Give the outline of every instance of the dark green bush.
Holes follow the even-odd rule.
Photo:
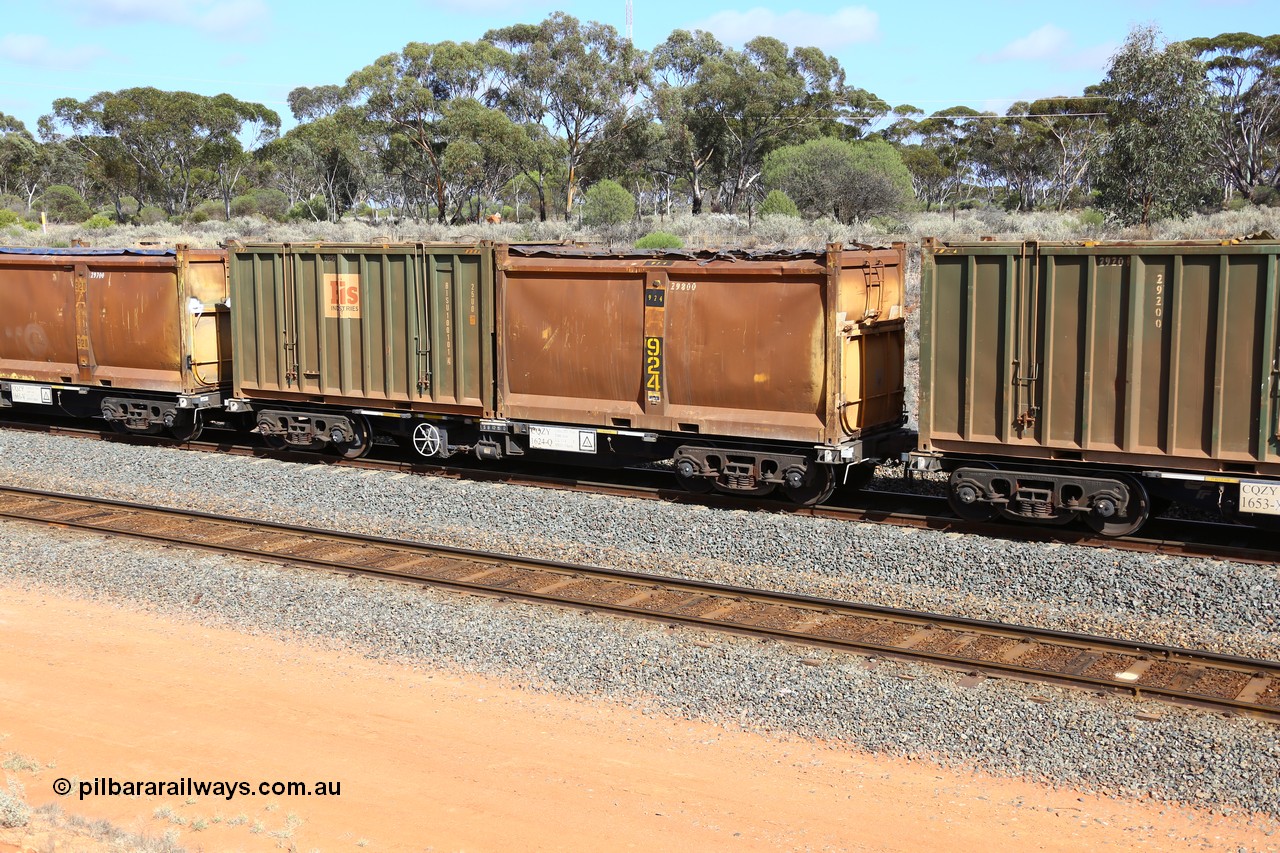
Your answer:
[[[654,231],[635,241],[635,247],[639,249],[684,249],[684,242],[679,236],[669,232],[661,231]]]
[[[39,199],[38,208],[45,212],[50,221],[64,223],[74,223],[81,222],[90,217],[92,212],[83,198],[74,188],[64,185],[55,185],[49,187]]]
[[[137,215],[137,220],[140,225],[155,225],[167,221],[168,217],[165,211],[161,207],[149,205],[141,208]]]
[[[799,217],[799,210],[796,204],[784,191],[774,189],[770,191],[760,205],[758,211],[759,215],[781,215]]]

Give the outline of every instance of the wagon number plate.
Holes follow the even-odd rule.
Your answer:
[[[19,403],[49,405],[53,404],[51,387],[47,386],[12,383],[11,388],[12,402]]]
[[[531,425],[529,429],[530,447],[538,449],[580,453],[597,453],[596,434],[594,430],[585,430],[557,427]]]
[[[1241,480],[1240,485],[1240,511],[1250,513],[1272,515],[1280,515],[1280,483],[1265,481],[1259,481]]]

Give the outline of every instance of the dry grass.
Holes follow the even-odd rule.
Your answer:
[[[729,247],[819,249],[832,241],[881,245],[897,240],[916,242],[927,235],[950,241],[992,237],[999,239],[1058,241],[1110,239],[1222,239],[1264,231],[1280,235],[1280,209],[1249,207],[1239,211],[1227,211],[1162,222],[1148,229],[1126,228],[1106,224],[1095,211],[1012,213],[994,209],[906,214],[847,226],[826,218],[812,221],[783,216],[747,218],[725,214],[681,215],[662,218],[648,217],[607,234],[561,221],[443,226],[430,222],[344,221],[340,223],[275,223],[252,217],[187,225],[121,226],[91,231],[78,226],[50,226],[48,233],[32,232],[14,226],[0,230],[0,245],[64,247],[79,239],[100,247],[164,246],[186,245],[210,249],[228,240],[307,243],[320,241],[349,243],[420,241],[472,243],[481,240],[508,242],[568,241],[625,247],[652,230],[664,230],[680,236],[689,250]]]

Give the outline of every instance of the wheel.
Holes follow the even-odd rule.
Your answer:
[[[794,503],[805,506],[813,506],[825,502],[832,494],[836,485],[834,470],[832,466],[815,464],[810,467],[806,482],[798,486],[792,486],[785,483],[782,487],[783,493]]]
[[[695,465],[690,459],[682,459],[674,465],[674,474],[678,484],[686,491],[697,494],[707,494],[715,489],[713,478],[698,476]]]
[[[169,431],[179,442],[191,442],[199,438],[203,429],[199,410],[189,412],[179,412],[173,425],[169,427]]]
[[[1093,512],[1083,516],[1085,523],[1099,535],[1111,538],[1131,535],[1143,526],[1149,517],[1151,510],[1151,502],[1144,487],[1136,479],[1123,475],[1119,475],[1115,478],[1122,482],[1127,488],[1130,494],[1127,513],[1124,517],[1116,515],[1105,517]]]
[[[371,429],[366,419],[360,416],[351,416],[350,421],[352,425],[354,436],[352,440],[344,442],[335,443],[331,446],[342,457],[348,459],[358,459],[368,454],[372,446]]]
[[[441,431],[434,423],[422,422],[415,426],[412,436],[412,444],[417,453],[424,457],[433,457],[442,455],[441,451],[445,446],[444,437]]]
[[[965,482],[955,483],[954,477],[948,480],[947,489],[947,497],[950,508],[958,517],[967,521],[982,522],[992,520],[998,513],[998,509],[992,504],[983,502],[977,499],[980,495],[974,486]],[[994,469],[995,465],[984,462],[966,463],[964,467]]]

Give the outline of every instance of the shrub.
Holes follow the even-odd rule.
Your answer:
[[[299,202],[291,207],[286,214],[286,219],[290,221],[328,221],[328,215],[327,202],[323,196],[318,195],[312,197],[306,201]]]
[[[29,821],[31,813],[31,809],[25,801],[23,787],[17,782],[10,779],[6,789],[0,789],[0,828],[13,828],[25,826]]]
[[[1087,208],[1080,211],[1077,216],[1078,221],[1081,226],[1093,228],[1100,228],[1105,224],[1106,220],[1105,214],[1101,211],[1091,208]]]
[[[774,189],[769,192],[758,208],[758,212],[760,216],[775,215],[799,217],[799,209],[793,200],[782,191]]]
[[[1280,207],[1280,188],[1272,186],[1258,186],[1253,189],[1250,195],[1250,199],[1255,206]]]
[[[195,206],[187,217],[187,221],[197,224],[211,220],[226,220],[224,203],[219,200],[207,200]]]
[[[116,224],[114,217],[101,213],[97,213],[82,223],[82,227],[91,230],[103,230],[112,227]]]
[[[12,210],[5,208],[0,208],[0,227],[5,227],[18,224],[21,220],[20,216]]]
[[[685,244],[679,236],[665,231],[653,231],[637,240],[634,245],[639,249],[683,249]]]
[[[168,217],[165,211],[157,206],[149,205],[143,207],[138,211],[137,218],[139,224],[148,226],[166,222]]]
[[[278,221],[284,221],[289,209],[288,197],[284,192],[271,188],[254,189],[250,194],[256,202],[258,215]]]
[[[253,194],[246,194],[234,197],[231,201],[231,212],[234,217],[241,217],[255,215],[259,213],[257,200]]]
[[[45,211],[49,219],[54,222],[71,223],[81,222],[90,217],[92,212],[83,198],[74,188],[64,185],[55,185],[48,188],[39,200],[38,206]]]
[[[595,227],[604,226],[614,226],[627,222],[635,216],[636,204],[634,196],[624,187],[614,181],[606,179],[596,183],[585,193],[584,200],[586,207],[583,218],[585,224]]]

